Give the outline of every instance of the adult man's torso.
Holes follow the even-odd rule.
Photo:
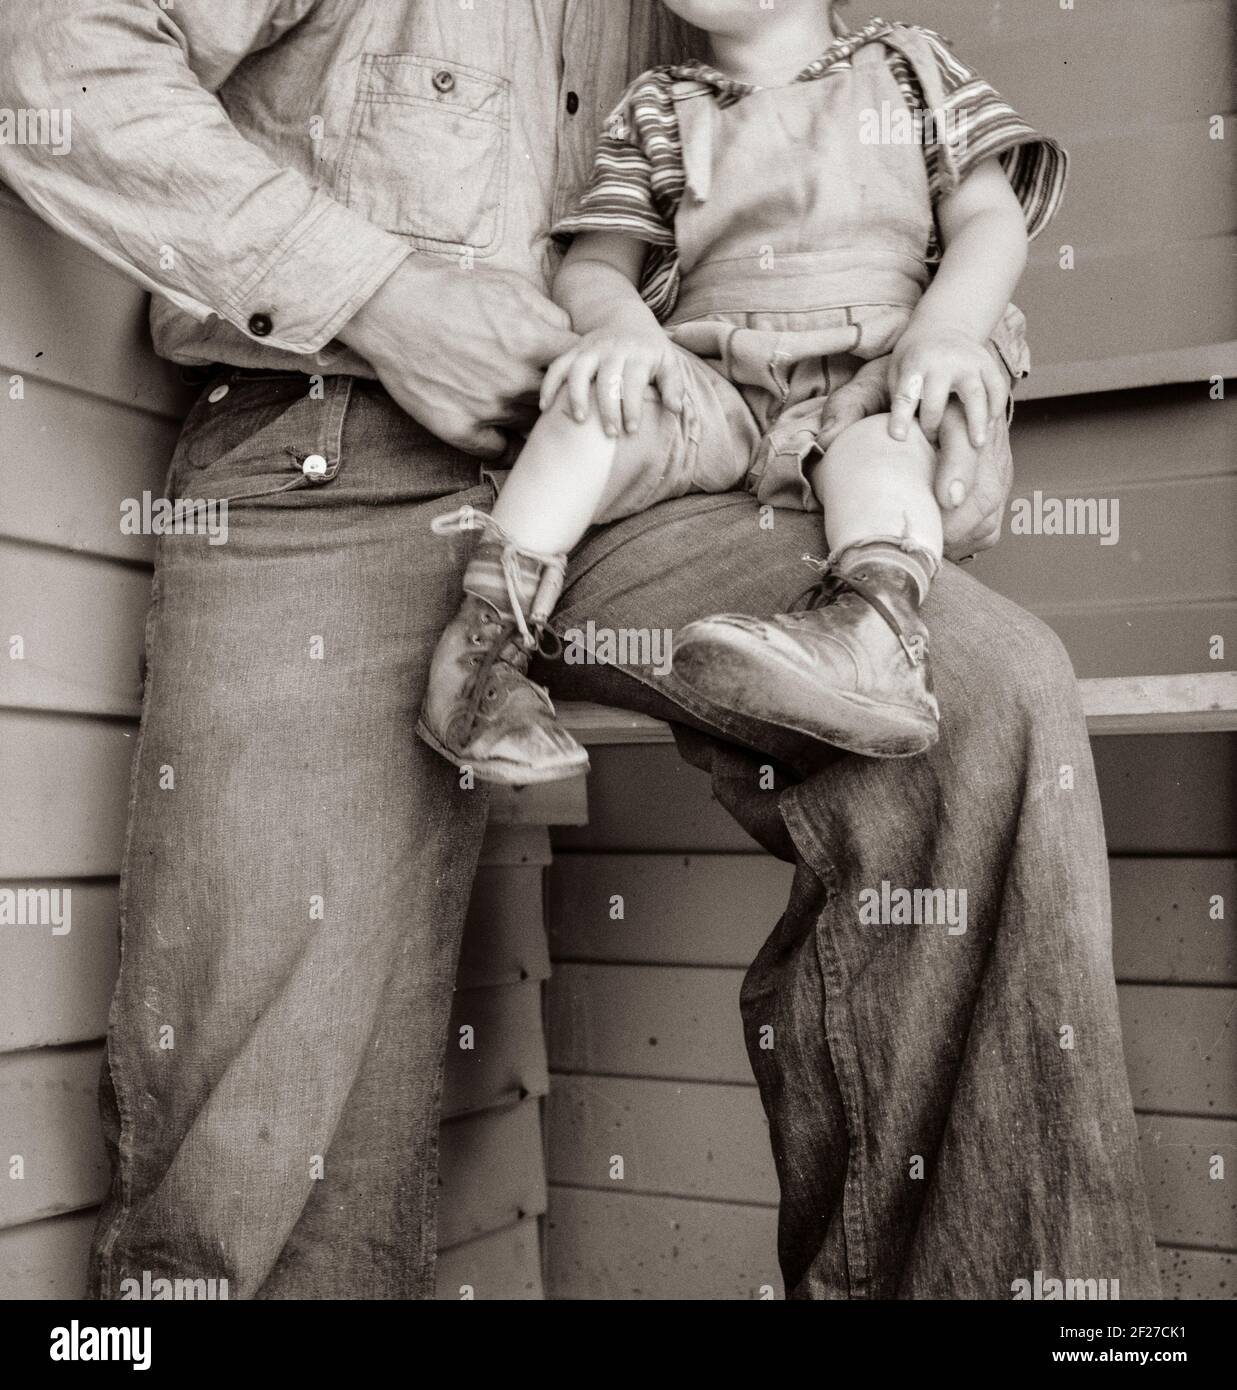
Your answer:
[[[630,78],[657,62],[682,57],[682,32],[653,0],[354,0],[319,0],[304,16],[243,61],[218,87],[217,95],[241,134],[383,229],[405,239],[416,254],[450,257],[463,267],[510,269],[547,290],[557,259],[548,231],[588,176],[597,131]],[[366,364],[336,341],[311,358],[263,346],[216,317],[204,323],[158,296],[150,312],[156,350],[182,363],[229,362],[239,366],[372,375]]]

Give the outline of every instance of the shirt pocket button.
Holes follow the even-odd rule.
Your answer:
[[[455,77],[449,70],[443,69],[434,73],[432,80],[433,85],[438,92],[446,94],[454,90],[456,83]]]

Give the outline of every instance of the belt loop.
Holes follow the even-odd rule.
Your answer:
[[[480,471],[482,484],[488,483],[493,489],[496,497],[499,495],[511,472],[511,468],[482,467]]]
[[[323,404],[322,424],[319,436],[319,452],[326,460],[327,468],[320,481],[330,481],[338,472],[342,462],[342,435],[355,380],[352,375],[335,375],[327,379],[326,394]]]

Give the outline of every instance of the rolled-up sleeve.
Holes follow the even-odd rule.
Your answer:
[[[955,55],[945,38],[928,30],[920,30],[935,64],[942,99],[934,117],[942,123],[952,158],[943,159],[941,141],[927,142],[925,153],[933,204],[949,194],[975,168],[992,157],[1000,160],[1023,211],[1029,240],[1034,240],[1058,211],[1063,200],[1069,167],[1068,152],[1054,139],[1039,133],[987,82]]]
[[[315,8],[320,0],[182,0],[167,10],[154,0],[11,0],[0,5],[0,91],[9,107],[40,115],[59,140],[0,141],[0,177],[48,222],[201,321],[216,315],[270,347],[311,354],[327,344],[410,252],[405,242],[336,201],[294,169],[283,168],[237,130],[215,93],[242,59],[272,43]]]

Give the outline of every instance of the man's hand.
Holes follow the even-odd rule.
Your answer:
[[[994,420],[1003,415],[1008,398],[1008,382],[983,343],[956,329],[912,324],[896,345],[889,362],[891,407],[890,434],[894,439],[906,440],[912,420],[918,415],[920,427],[931,442],[936,444],[947,405],[954,397],[963,405],[972,444],[978,449],[985,445]]]
[[[601,423],[607,436],[616,437],[624,428],[629,434],[639,430],[647,388],[655,383],[666,408],[677,414],[683,407],[684,381],[679,355],[666,333],[649,318],[649,325],[616,330],[595,330],[585,335],[550,366],[543,383],[540,404],[547,411],[565,386],[565,410],[580,423],[587,418],[594,389]]]
[[[946,557],[956,562],[996,545],[1001,536],[1005,509],[1013,478],[1013,469],[1006,418],[1003,414],[991,423],[986,444],[978,450],[972,443],[964,410],[955,400],[947,405],[940,427],[935,492],[941,505]],[[961,496],[961,501],[952,505],[952,498]]]
[[[521,276],[507,271],[459,268],[449,263],[411,257],[396,270],[337,336],[370,364],[386,389],[404,410],[442,440],[472,454],[488,457],[500,456],[507,444],[499,429],[528,423],[534,415],[543,370],[576,341],[567,314]]]
[[[850,380],[830,394],[821,416],[821,428],[816,441],[822,452],[849,426],[869,417],[888,411],[890,398],[888,376],[890,358],[886,356],[863,363]]]

